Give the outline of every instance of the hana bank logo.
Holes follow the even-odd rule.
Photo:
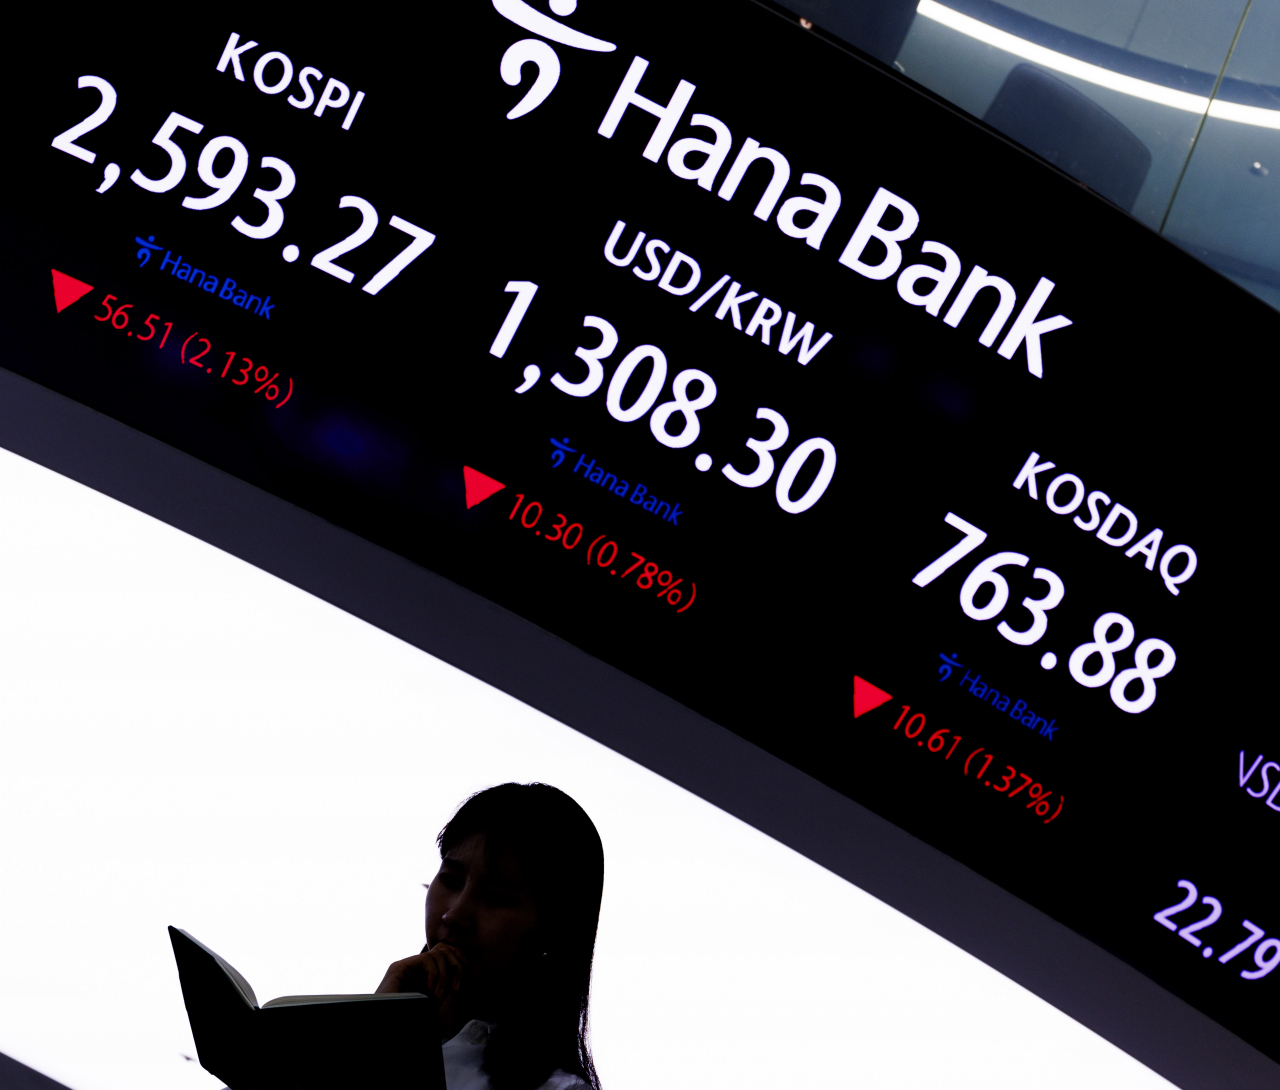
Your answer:
[[[582,33],[537,10],[524,0],[492,0],[495,10],[506,19],[540,37],[523,39],[512,44],[503,55],[500,65],[500,73],[506,85],[514,87],[520,84],[523,67],[527,64],[536,65],[537,75],[525,95],[505,116],[512,121],[531,112],[544,102],[558,82],[561,69],[559,56],[548,41],[572,48],[596,52],[616,51],[616,44]],[[554,15],[565,18],[577,9],[577,0],[550,0],[549,7]]]

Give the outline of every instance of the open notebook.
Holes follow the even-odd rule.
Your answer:
[[[168,928],[200,1064],[233,1090],[351,1090],[360,1085],[410,1087],[414,1090],[444,1090],[444,1078],[435,1001],[419,993],[285,996],[260,1006],[250,985],[229,963],[182,930]]]

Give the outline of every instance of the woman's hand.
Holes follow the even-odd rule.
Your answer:
[[[392,963],[377,989],[376,993],[418,992],[432,996],[441,1002],[458,991],[462,984],[466,970],[466,960],[461,951],[447,943],[440,942],[418,955]]]

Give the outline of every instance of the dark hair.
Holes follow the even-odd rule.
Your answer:
[[[474,835],[483,834],[487,843],[510,850],[538,906],[543,955],[536,982],[521,997],[511,1015],[494,1027],[485,1051],[484,1066],[494,1090],[535,1090],[558,1068],[582,1078],[592,1090],[600,1087],[587,1041],[590,980],[603,884],[604,860],[600,836],[586,812],[564,792],[544,783],[507,783],[478,792],[465,801],[436,838],[442,855]]]

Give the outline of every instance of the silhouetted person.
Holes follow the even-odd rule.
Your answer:
[[[589,988],[603,882],[603,848],[594,824],[574,799],[549,785],[508,783],[479,792],[465,801],[437,838],[442,860],[426,898],[426,946],[422,953],[392,964],[377,991],[419,991],[439,999],[447,1090],[600,1090],[587,1040]]]

